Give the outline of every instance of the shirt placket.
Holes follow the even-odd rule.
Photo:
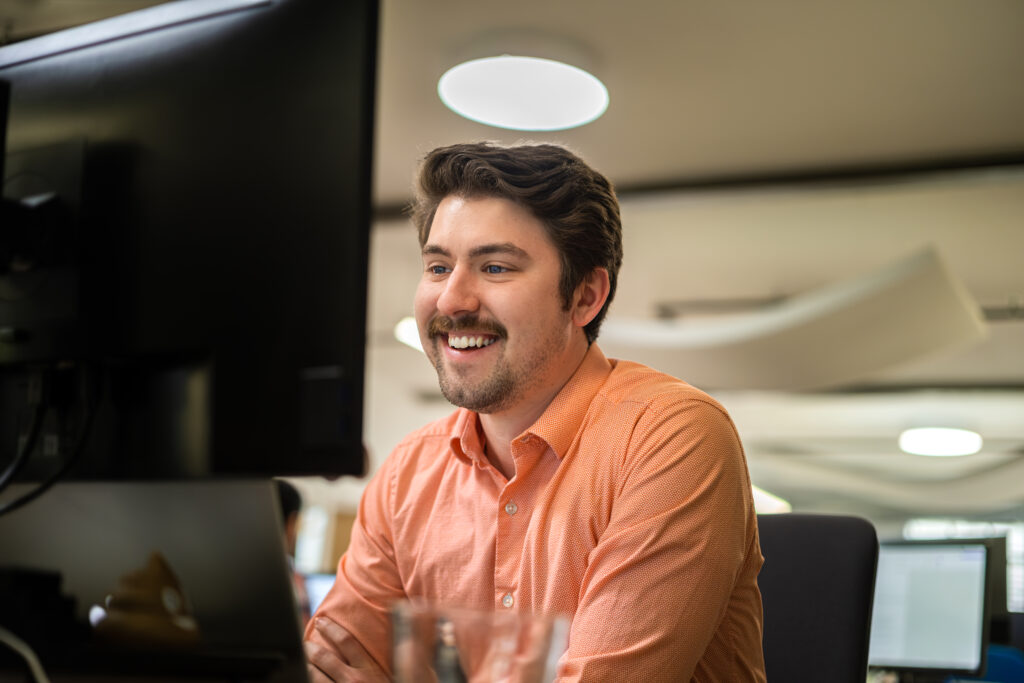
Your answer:
[[[537,458],[544,447],[543,440],[528,434],[512,442],[511,449],[516,466],[516,476],[504,486],[499,495],[495,511],[496,519],[495,568],[494,582],[496,610],[508,610],[516,607],[520,580],[520,564],[532,509],[530,475]]]

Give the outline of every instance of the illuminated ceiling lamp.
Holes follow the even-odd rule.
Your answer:
[[[941,457],[948,456],[961,456],[975,454],[981,450],[983,442],[982,438],[978,433],[968,430],[956,428],[922,427],[905,430],[899,437],[899,445],[902,451],[910,454]]]
[[[504,32],[487,36],[464,50],[458,64],[446,70],[437,83],[440,100],[452,111],[473,121],[501,128],[524,131],[557,131],[582,126],[599,118],[608,108],[609,94],[603,83],[591,73],[590,60],[585,51],[565,40],[546,35]]]
[[[419,351],[423,351],[420,341],[417,324],[415,318],[411,316],[407,316],[402,318],[394,327],[394,335],[397,340],[410,347]]]
[[[754,485],[752,485],[753,498],[755,509],[758,514],[771,514],[788,513],[792,511],[792,506],[788,501]]]

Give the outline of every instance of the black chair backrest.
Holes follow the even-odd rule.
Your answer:
[[[878,549],[877,535],[873,526],[864,519],[846,516],[786,513],[777,515],[758,515],[760,542],[765,561],[758,579],[764,607],[763,645],[768,683],[799,683],[803,682],[862,683],[866,680],[868,648]]]

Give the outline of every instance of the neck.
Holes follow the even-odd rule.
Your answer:
[[[516,469],[514,460],[511,453],[511,441],[531,427],[541,416],[553,400],[575,373],[587,352],[589,345],[585,343],[582,348],[574,350],[560,367],[566,369],[543,392],[536,392],[535,397],[527,398],[501,412],[483,414],[479,414],[486,454],[489,461],[510,480],[514,477]]]

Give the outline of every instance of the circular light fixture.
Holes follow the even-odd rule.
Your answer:
[[[420,340],[417,324],[415,318],[411,316],[407,316],[402,318],[394,327],[394,335],[396,339],[410,347],[422,352],[423,351]]]
[[[752,484],[752,490],[755,509],[758,514],[775,514],[792,512],[792,507],[789,502]]]
[[[899,438],[899,445],[902,451],[912,454],[931,456],[958,456],[974,454],[981,450],[983,441],[981,436],[975,432],[962,429],[929,427],[909,429],[903,432]]]
[[[587,71],[555,60],[523,56],[502,55],[468,61],[451,68],[443,74],[438,83],[438,94],[446,106],[463,117],[488,125],[507,129],[529,131],[553,131],[576,127],[592,122],[604,113],[609,103],[608,91],[601,81]]]

